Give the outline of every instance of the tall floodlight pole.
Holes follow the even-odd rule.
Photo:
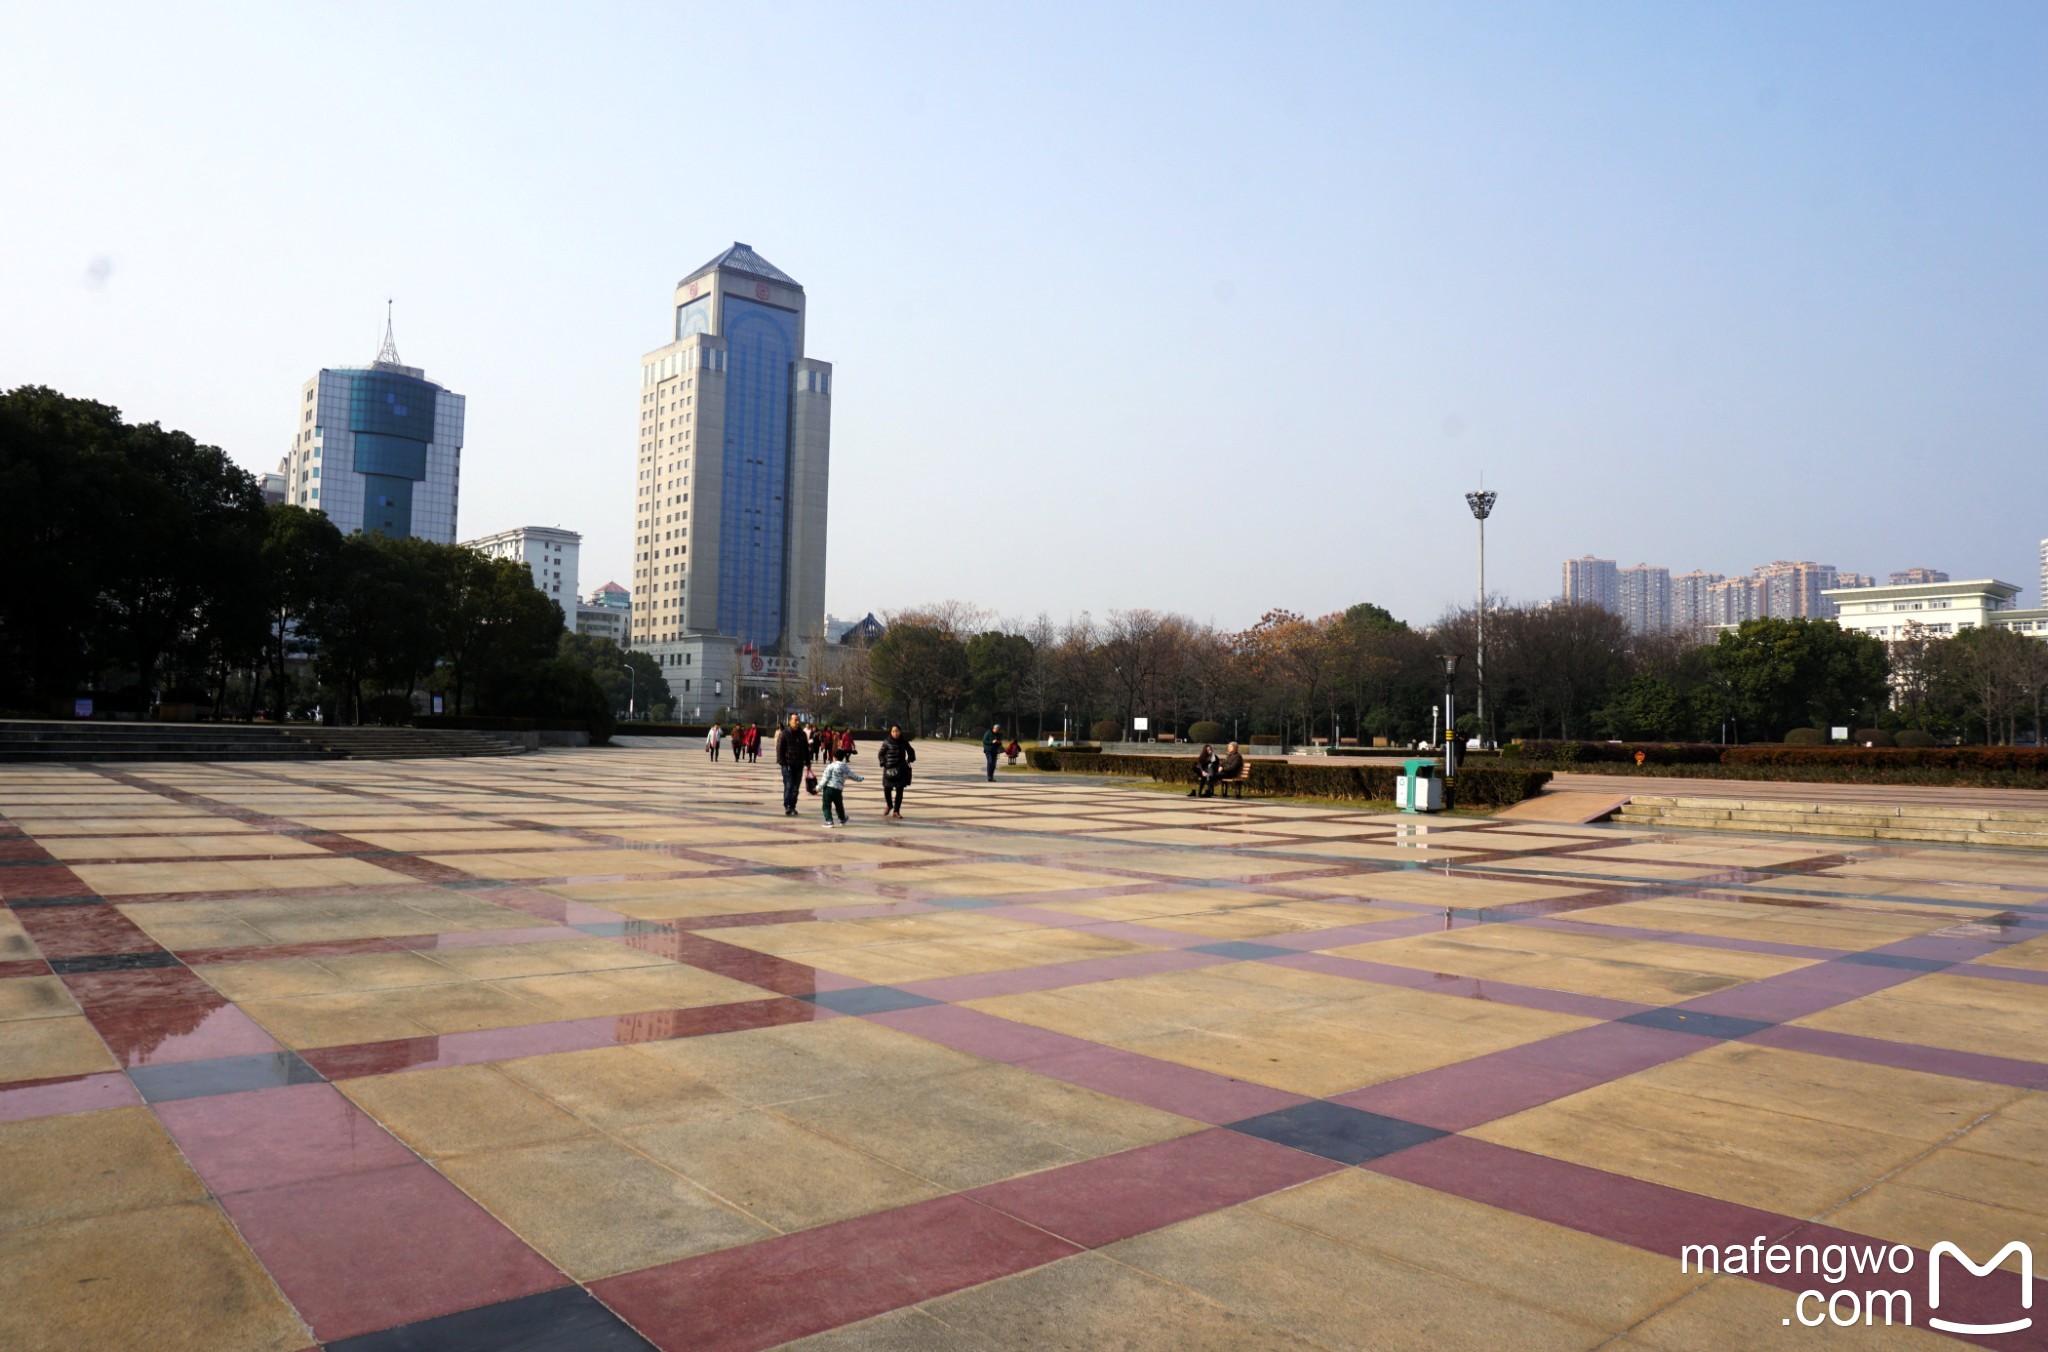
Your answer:
[[[1482,743],[1491,742],[1486,716],[1484,674],[1485,639],[1484,622],[1486,603],[1484,553],[1484,525],[1498,496],[1495,492],[1480,490],[1465,494],[1469,508],[1478,523],[1478,589],[1476,671],[1477,697],[1476,709]]]

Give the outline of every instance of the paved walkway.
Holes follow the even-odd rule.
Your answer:
[[[2022,1317],[2016,1251],[1981,1279],[1951,1265],[1928,1309],[1927,1250],[1946,1239],[1984,1260],[2015,1239],[2048,1257],[2048,877],[2038,860],[1993,851],[1664,835],[1607,826],[1406,819],[1310,806],[1190,800],[1082,778],[1022,774],[979,783],[971,750],[930,748],[901,825],[878,823],[875,781],[854,787],[848,831],[780,815],[770,766],[713,765],[689,747],[555,752],[501,761],[0,769],[0,1348],[25,1349],[764,1348],[1690,1348],[1933,1345],[1930,1316],[1983,1324]],[[1827,1277],[1748,1263],[1749,1245],[1894,1245],[1907,1275]],[[1873,1282],[1911,1294],[1913,1328],[1809,1331],[1800,1291],[1856,1302]],[[1711,1244],[1744,1276],[1681,1270],[1682,1245]],[[2042,1346],[2038,1328],[1993,1345]]]

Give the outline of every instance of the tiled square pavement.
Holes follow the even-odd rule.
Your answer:
[[[903,824],[881,824],[873,784],[854,786],[847,831],[781,815],[773,766],[712,764],[691,747],[561,751],[499,761],[0,768],[0,1349],[847,1349],[1915,1346],[1950,1340],[1929,1323],[2036,1322],[1985,1343],[2048,1347],[2048,1298],[2022,1301],[2020,1250],[1987,1276],[1951,1264],[1933,1308],[1926,1265],[1944,1240],[1982,1261],[2015,1240],[2048,1263],[2048,860],[2000,851],[1397,817],[1266,801],[1192,801],[1123,784],[1017,772],[984,784],[971,749],[925,748]],[[1682,1271],[1681,1245],[1874,1245],[1910,1266],[1911,1326],[1803,1326],[1877,1281],[1743,1266]]]

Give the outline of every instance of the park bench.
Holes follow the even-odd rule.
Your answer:
[[[1221,786],[1227,790],[1235,785],[1237,791],[1228,795],[1234,797],[1242,797],[1242,788],[1249,783],[1251,766],[1251,761],[1247,758],[1236,775],[1220,780]]]

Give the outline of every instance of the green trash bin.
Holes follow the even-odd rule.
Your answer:
[[[1402,811],[1414,813],[1443,811],[1444,805],[1443,782],[1440,764],[1433,759],[1404,759],[1402,775],[1396,786],[1396,804]]]

